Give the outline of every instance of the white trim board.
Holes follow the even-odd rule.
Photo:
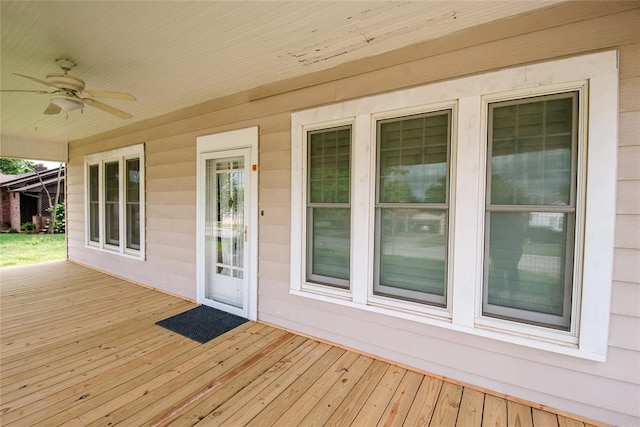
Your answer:
[[[204,208],[203,156],[208,153],[212,153],[245,148],[249,149],[249,157],[251,165],[247,185],[250,189],[249,216],[246,220],[248,227],[247,244],[245,248],[249,253],[249,280],[247,305],[244,314],[249,320],[256,321],[258,317],[257,309],[258,281],[258,218],[257,214],[258,204],[258,147],[259,131],[258,126],[197,137],[197,161],[196,224],[197,236],[204,236],[203,226],[205,213]],[[204,252],[203,239],[197,237],[197,249],[197,301],[201,301],[203,297],[201,288],[204,278]]]

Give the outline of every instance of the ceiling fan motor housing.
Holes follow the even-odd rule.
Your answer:
[[[82,92],[85,87],[85,82],[81,79],[71,75],[65,74],[49,74],[45,77],[47,82],[56,86],[60,88],[70,90],[76,92]]]

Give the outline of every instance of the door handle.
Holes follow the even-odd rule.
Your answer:
[[[244,229],[244,233],[243,231],[244,237],[244,241],[247,242],[248,228],[245,224]]]

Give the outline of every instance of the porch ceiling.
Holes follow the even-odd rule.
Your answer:
[[[78,65],[69,73],[83,79],[89,89],[128,92],[137,96],[137,102],[118,100],[103,100],[134,115],[133,119],[123,120],[91,107],[57,115],[44,115],[43,111],[48,104],[48,96],[28,93],[3,93],[0,97],[2,138],[66,142],[110,130],[223,96],[388,51],[464,29],[558,3],[563,0],[536,1],[308,1],[205,1],[132,2],[100,1],[66,2],[54,1],[1,1],[1,74],[0,85],[1,89],[48,90],[45,86],[13,74],[18,73],[44,79],[47,74],[61,72],[54,61],[59,58],[70,59]]]

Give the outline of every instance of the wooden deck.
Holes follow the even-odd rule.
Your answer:
[[[556,414],[497,396],[432,377],[263,324],[249,322],[203,345],[154,325],[156,321],[192,308],[194,304],[67,262],[0,270],[1,317],[0,362],[0,426],[63,425],[75,426],[152,425],[304,426],[319,425],[344,426],[588,426],[583,421]]]

